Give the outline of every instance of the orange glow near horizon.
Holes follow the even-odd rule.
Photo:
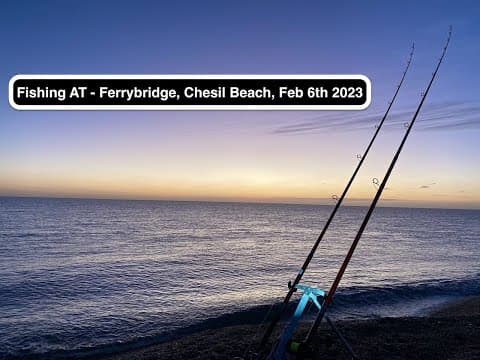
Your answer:
[[[313,115],[282,112],[209,112],[135,113],[135,120],[129,112],[119,114],[112,120],[112,113],[71,113],[69,120],[61,111],[39,120],[43,113],[20,113],[34,118],[28,127],[20,128],[22,122],[17,122],[14,129],[15,143],[8,143],[8,133],[3,134],[7,140],[0,144],[0,195],[64,197],[228,201],[332,204],[332,194],[340,195],[358,161],[355,154],[360,153],[373,133],[371,127],[354,131],[337,131],[329,129],[285,136],[274,131],[280,127]],[[476,131],[464,131],[455,133],[414,131],[409,139],[382,197],[381,206],[480,208],[480,174],[474,149],[478,140]],[[382,178],[404,130],[402,124],[396,129],[383,131],[371,150],[348,195],[346,205],[368,205],[374,195],[373,177]],[[38,136],[39,129],[48,124],[52,130],[47,135]],[[328,121],[330,115],[322,112],[319,124]],[[76,136],[64,137],[66,127]]]
[[[109,171],[93,174],[36,174],[32,173],[14,174],[7,174],[0,181],[0,190],[2,195],[99,198],[130,199],[202,200],[211,201],[232,201],[275,202],[321,204],[333,204],[331,197],[334,193],[340,196],[347,179],[332,178],[327,181],[320,181],[300,175],[276,174],[272,171],[229,172],[221,172],[206,174],[202,177],[181,178],[180,176],[165,176],[143,173],[116,175]],[[396,179],[394,175],[391,182],[384,191],[381,206],[407,206],[479,208],[480,194],[471,192],[467,194],[456,189],[455,184],[439,184],[418,186],[415,182]],[[364,176],[358,184],[354,184],[346,199],[346,205],[368,205],[374,195],[375,188],[369,179]]]

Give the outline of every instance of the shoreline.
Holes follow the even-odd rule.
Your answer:
[[[480,358],[480,345],[477,341],[480,337],[480,296],[471,296],[441,305],[424,317],[406,317],[392,318],[388,317],[365,320],[347,320],[335,322],[337,326],[342,332],[360,359],[443,359],[467,359]],[[132,350],[107,355],[95,358],[106,360],[150,360],[163,359],[167,360],[188,359],[249,359],[253,357],[245,351],[258,329],[258,325],[237,325],[201,331],[173,340]],[[349,359],[348,355],[330,329],[324,324],[315,342],[319,347],[318,359]],[[299,339],[307,331],[309,323],[299,326]]]

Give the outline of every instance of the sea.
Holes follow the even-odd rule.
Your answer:
[[[195,331],[237,324],[258,323],[286,294],[288,281],[294,278],[334,206],[205,202],[24,198],[2,197],[0,204],[0,359],[86,358],[121,351],[176,338]],[[480,210],[459,210],[379,207],[374,212],[336,294],[330,315],[336,319],[411,316],[423,316],[442,303],[480,293]],[[328,290],[366,212],[366,207],[341,207],[304,277],[303,284]],[[293,307],[300,296],[298,291],[294,296]]]

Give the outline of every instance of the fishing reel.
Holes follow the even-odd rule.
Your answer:
[[[297,288],[293,286],[292,282],[293,281],[289,280],[287,285],[288,287],[288,289],[292,289],[293,287],[293,292],[296,292],[297,290]]]

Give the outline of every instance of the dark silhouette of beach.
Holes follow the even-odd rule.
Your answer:
[[[337,326],[352,345],[355,352],[360,359],[480,359],[480,295],[453,302],[438,309],[426,317],[383,318],[368,320],[346,321],[337,322]],[[164,360],[183,359],[250,359],[252,355],[245,354],[245,349],[259,327],[254,325],[243,325],[203,331],[172,341],[105,357],[104,360],[151,359],[160,359]],[[318,353],[313,359],[351,359],[338,339],[329,328],[325,327],[319,333],[315,342],[318,347]],[[307,323],[300,330],[300,335],[307,330]]]

